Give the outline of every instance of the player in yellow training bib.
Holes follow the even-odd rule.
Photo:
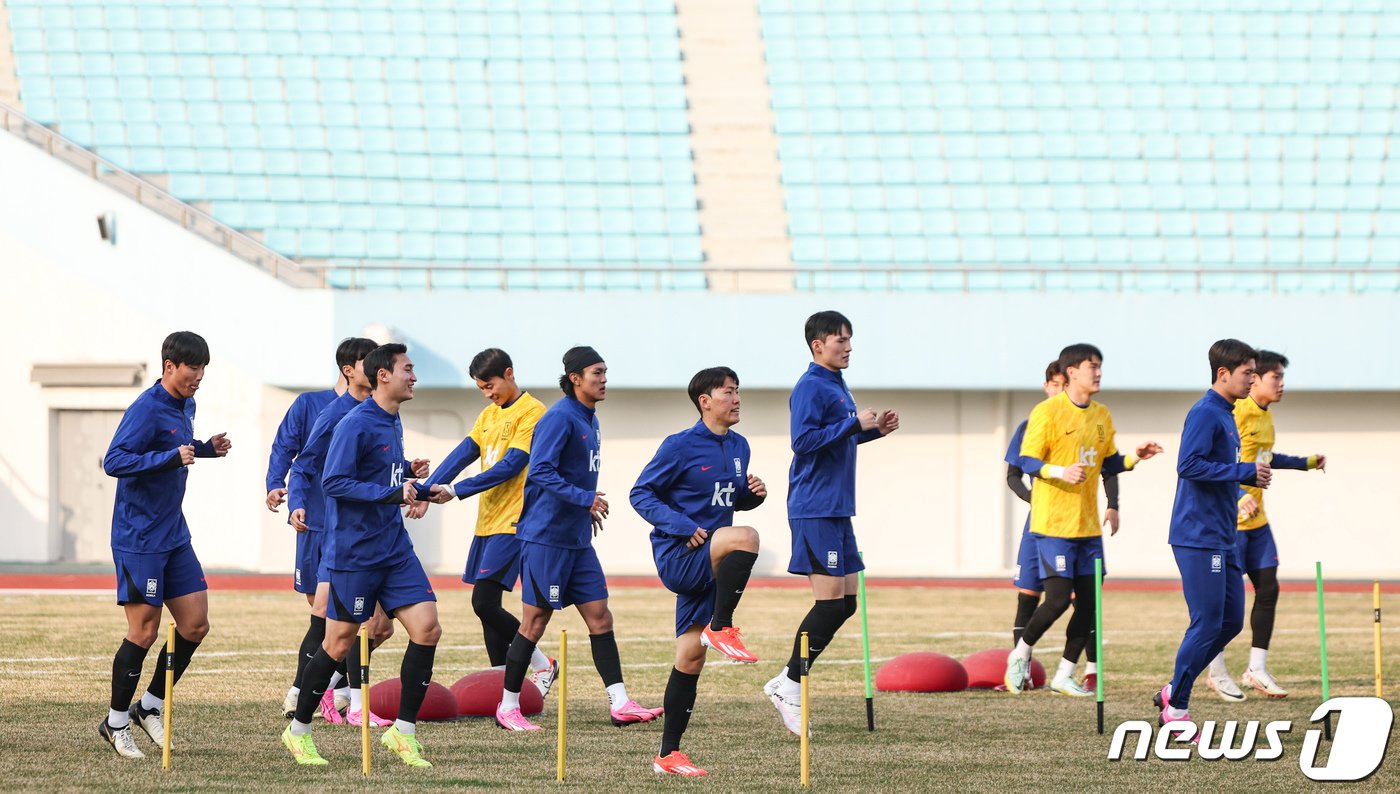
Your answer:
[[[531,444],[536,423],[546,410],[540,401],[518,387],[509,354],[492,347],[475,355],[468,372],[490,404],[482,410],[468,436],[458,445],[424,487],[431,487],[431,501],[442,504],[480,494],[477,523],[462,581],[473,585],[472,605],[483,626],[485,645],[492,668],[504,669],[508,648],[519,627],[519,620],[502,607],[503,592],[512,590],[520,574],[520,554],[515,525],[521,515]],[[548,693],[558,665],[536,648],[531,663],[532,679],[543,695]],[[452,479],[479,457],[481,461],[481,473],[450,485]]]
[[[1093,639],[1095,606],[1094,560],[1104,557],[1098,510],[1098,484],[1100,476],[1132,470],[1138,461],[1148,459],[1163,450],[1151,440],[1137,447],[1135,455],[1125,456],[1117,451],[1113,422],[1107,408],[1091,399],[1100,389],[1103,355],[1096,346],[1080,343],[1062,349],[1058,363],[1066,379],[1065,390],[1036,405],[1029,417],[1020,450],[1022,470],[1040,479],[1031,492],[1031,533],[1035,536],[1046,598],[1027,622],[1021,638],[1008,658],[1004,684],[1010,692],[1019,694],[1026,679],[1032,647],[1069,607],[1073,593],[1074,612],[1067,626],[1065,652],[1050,685],[1053,692],[1082,698],[1092,694],[1073,678],[1079,655]]]
[[[1248,665],[1241,678],[1242,683],[1269,697],[1283,698],[1288,695],[1267,670],[1266,659],[1273,629],[1279,589],[1277,576],[1278,552],[1269,522],[1264,510],[1263,490],[1253,485],[1241,485],[1235,542],[1238,559],[1250,579],[1256,597],[1250,616],[1252,643]],[[1290,364],[1286,357],[1273,351],[1259,350],[1256,360],[1256,378],[1247,397],[1236,401],[1233,413],[1239,436],[1241,462],[1268,462],[1273,469],[1325,470],[1326,458],[1320,454],[1302,457],[1274,452],[1275,432],[1270,406],[1282,399],[1284,391],[1284,369]],[[1229,674],[1222,651],[1210,663],[1207,680],[1212,689],[1224,700],[1233,702],[1244,701],[1245,695]]]

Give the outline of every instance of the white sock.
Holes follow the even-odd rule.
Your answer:
[[[500,665],[494,666],[488,669],[494,670],[498,670],[503,671],[507,668],[504,664]]]
[[[128,726],[130,720],[128,711],[124,710],[121,711],[109,709],[109,715],[107,719],[107,724],[114,729],[120,729]]]
[[[1086,675],[1097,675],[1097,662],[1086,662]]]
[[[340,689],[344,687],[343,682],[347,679],[339,671],[335,671],[329,683],[328,688],[331,689]]]
[[[362,700],[360,688],[356,687],[349,690],[349,711],[353,712],[362,710]]]
[[[295,736],[309,735],[311,732],[311,725],[308,723],[301,723],[294,718],[290,724],[290,732]]]
[[[780,674],[780,678],[788,678],[789,666],[785,665]]]
[[[1077,664],[1073,661],[1062,658],[1059,663],[1055,677],[1057,680],[1063,678],[1072,678]]]
[[[394,727],[402,734],[407,735],[414,735],[416,732],[416,723],[411,723],[400,719],[395,719]]]
[[[513,693],[506,690],[503,690],[500,706],[501,711],[506,712],[520,708],[520,692]]]
[[[629,698],[624,684],[620,682],[607,687],[607,694],[610,706],[614,710],[620,708],[628,702]]]
[[[1011,651],[1011,656],[1027,662],[1030,659],[1032,647],[1026,643],[1024,639],[1018,640],[1016,647]]]
[[[780,679],[779,694],[789,699],[795,699],[800,697],[801,689],[800,682],[793,681],[785,675]]]
[[[1251,648],[1250,654],[1249,669],[1257,671],[1262,671],[1266,670],[1266,659],[1268,650],[1259,648]]]
[[[160,710],[163,706],[163,699],[155,697],[148,691],[143,694],[140,704],[141,709],[147,711]]]
[[[549,659],[537,646],[533,652],[531,662],[531,668],[535,670],[550,669],[552,665]]]
[[[1186,709],[1178,709],[1169,705],[1166,709],[1166,714],[1169,719],[1180,719],[1189,715]]]
[[[300,688],[295,686],[289,687],[287,695],[289,697],[295,697],[299,696]]]
[[[1223,652],[1221,652],[1209,662],[1209,672],[1212,677],[1219,678],[1227,677],[1228,673]]]

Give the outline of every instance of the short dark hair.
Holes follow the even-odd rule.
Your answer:
[[[1045,382],[1050,382],[1056,378],[1065,376],[1058,359],[1049,362],[1045,369]]]
[[[840,334],[844,327],[848,332],[853,333],[853,327],[849,319],[839,312],[831,310],[814,313],[806,321],[804,329],[806,346],[811,353],[811,342],[818,340],[825,340],[828,336]]]
[[[1256,352],[1256,373],[1261,375],[1284,369],[1290,365],[1287,357],[1280,353],[1259,348]]]
[[[704,369],[696,373],[691,380],[688,387],[688,394],[697,411],[700,411],[699,396],[709,394],[714,390],[722,387],[727,379],[732,379],[737,387],[739,383],[738,375],[731,368],[723,366],[717,366]]]
[[[344,366],[352,366],[364,360],[368,354],[379,345],[371,339],[356,337],[348,337],[341,341],[336,350],[337,369],[343,373]]]
[[[1231,372],[1251,359],[1258,359],[1258,352],[1247,344],[1237,339],[1227,338],[1215,342],[1209,349],[1208,356],[1211,372],[1211,384],[1216,383],[1218,370],[1222,367]]]
[[[1068,378],[1068,368],[1077,368],[1085,361],[1096,358],[1103,362],[1103,355],[1099,348],[1089,343],[1076,343],[1063,348],[1058,359],[1058,364],[1062,374]]]
[[[363,366],[372,390],[376,389],[378,384],[377,374],[380,369],[386,369],[392,371],[395,364],[396,357],[407,353],[407,347],[400,343],[389,343],[376,347],[365,356]]]
[[[504,351],[497,348],[489,348],[480,352],[474,356],[469,366],[469,376],[475,380],[490,380],[496,377],[504,377],[505,369],[513,369],[513,362],[509,355]]]
[[[210,353],[206,340],[198,334],[190,331],[180,331],[169,334],[162,343],[161,353],[163,366],[165,361],[169,361],[178,367],[183,364],[195,367],[206,366],[210,360]]]

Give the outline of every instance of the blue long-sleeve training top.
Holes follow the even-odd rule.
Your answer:
[[[1211,389],[1188,412],[1183,429],[1177,468],[1179,478],[1170,522],[1169,541],[1171,545],[1208,549],[1227,549],[1235,546],[1238,483],[1254,484],[1256,464],[1240,462],[1240,441],[1233,415],[1233,404]]]
[[[567,396],[551,405],[536,425],[531,448],[529,468],[524,488],[524,505],[517,527],[517,537],[524,541],[569,549],[580,549],[591,545],[592,519],[590,510],[595,497],[601,460],[599,428],[595,410],[586,407],[575,398]]]
[[[104,472],[118,480],[112,520],[111,545],[114,550],[141,553],[168,552],[190,542],[191,536],[181,508],[190,467],[181,465],[178,447],[193,444],[196,457],[217,457],[211,443],[194,439],[195,400],[175,398],[158,381],[134,401],[124,414],[104,458]]]
[[[480,457],[480,449],[474,439],[467,437],[456,447],[421,485],[419,492],[426,497],[432,485],[450,485],[458,499],[463,499],[484,492],[512,479],[527,469],[530,455],[517,448],[508,449],[504,456],[496,464],[477,474],[453,484],[452,480]]]
[[[322,482],[326,457],[334,431],[343,418],[361,402],[347,391],[331,402],[315,419],[306,436],[305,444],[293,463],[287,482],[288,491],[287,500],[289,513],[303,508],[306,512],[304,519],[308,531],[321,532],[326,528],[327,508]]]
[[[393,565],[413,554],[413,546],[406,529],[401,511],[404,478],[411,465],[404,457],[401,424],[398,414],[389,414],[370,398],[351,409],[333,431],[324,466],[322,485],[326,497],[328,541],[325,545],[328,568],[335,570],[365,570]]]
[[[301,393],[294,399],[278,428],[271,449],[266,480],[266,490],[270,491],[287,486],[287,478],[295,460],[305,446],[317,417],[338,397],[334,389]]]
[[[841,374],[812,363],[798,381],[790,397],[791,446],[794,453],[789,475],[788,514],[790,519],[855,516],[856,445],[882,437],[877,427],[861,432],[856,403]]]
[[[701,420],[690,428],[666,438],[640,475],[629,496],[633,509],[653,526],[651,541],[656,552],[677,544],[684,546],[697,529],[713,530],[733,524],[735,511],[753,509],[764,501],[748,488],[750,449],[747,440],[733,429],[722,435],[713,433]]]

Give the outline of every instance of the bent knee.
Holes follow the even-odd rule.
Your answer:
[[[193,642],[202,642],[209,632],[211,627],[207,619],[188,626],[176,626],[179,633],[186,639]]]
[[[737,545],[750,551],[758,551],[760,541],[759,534],[756,529],[750,526],[736,526],[731,528],[734,530]]]

